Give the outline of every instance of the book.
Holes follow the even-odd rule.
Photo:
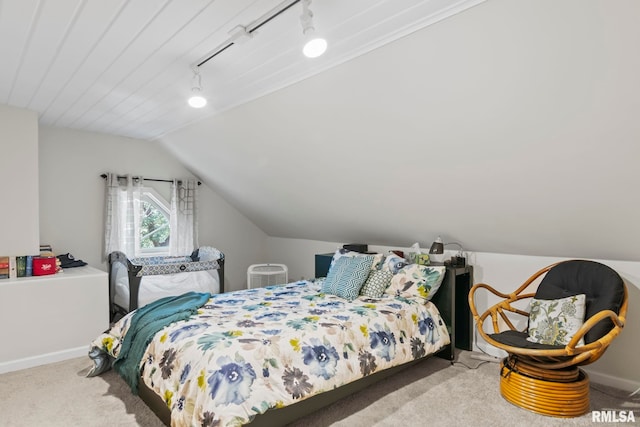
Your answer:
[[[9,278],[12,279],[17,278],[17,263],[16,256],[10,256],[9,259]]]
[[[27,256],[16,256],[16,261],[17,277],[25,277],[26,275],[26,262]]]
[[[0,279],[4,279],[9,278],[9,267],[10,265],[8,256],[0,256]]]
[[[27,255],[26,258],[26,276],[29,277],[33,275],[33,256],[31,255]]]

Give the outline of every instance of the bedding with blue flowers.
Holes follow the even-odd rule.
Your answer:
[[[221,425],[230,426],[249,423],[253,417],[270,409],[286,406],[385,369],[428,356],[450,343],[446,325],[434,304],[423,299],[386,294],[379,298],[360,296],[350,302],[335,295],[322,293],[321,281],[301,281],[289,284],[213,295],[198,311],[198,315],[171,324],[154,335],[140,362],[141,380],[165,401],[171,413],[171,426]],[[92,352],[106,354],[112,359],[118,356],[134,311],[115,323],[111,329],[92,342]]]

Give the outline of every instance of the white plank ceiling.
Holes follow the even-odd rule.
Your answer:
[[[154,139],[194,122],[229,109],[311,76],[482,2],[483,0],[316,0],[311,3],[316,31],[327,37],[329,49],[323,57],[306,59],[301,52],[303,38],[300,20],[302,5],[298,1],[263,0],[0,0],[0,103],[36,111],[42,125],[73,128],[145,139]],[[298,3],[251,34],[254,36],[244,44],[235,44],[201,67],[203,91],[209,101],[207,107],[196,111],[186,105],[192,82],[191,65],[229,40],[231,30],[238,25],[249,27],[271,11],[291,4]]]

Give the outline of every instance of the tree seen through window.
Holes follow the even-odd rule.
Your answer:
[[[140,234],[140,249],[165,248],[169,246],[170,236],[170,225],[168,211],[163,207],[146,192],[141,201]]]

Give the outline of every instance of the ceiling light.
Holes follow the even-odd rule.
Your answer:
[[[325,39],[321,38],[313,38],[304,45],[303,50],[304,55],[310,58],[315,58],[320,56],[326,51],[327,47],[327,43]]]
[[[327,43],[325,39],[315,36],[315,29],[313,23],[313,13],[310,11],[309,6],[312,0],[302,0],[303,8],[303,12],[300,18],[304,37],[305,35],[305,44],[303,48],[303,54],[310,58],[315,58],[320,56],[327,50]]]
[[[197,94],[196,89],[193,90],[194,93],[188,100],[189,105],[194,108],[201,108],[207,105],[207,99],[202,96]]]
[[[193,67],[193,74],[194,72],[192,87],[191,91],[192,95],[188,100],[189,105],[194,108],[200,108],[204,107],[207,103],[206,98],[202,94],[201,82],[201,78],[197,67]]]

